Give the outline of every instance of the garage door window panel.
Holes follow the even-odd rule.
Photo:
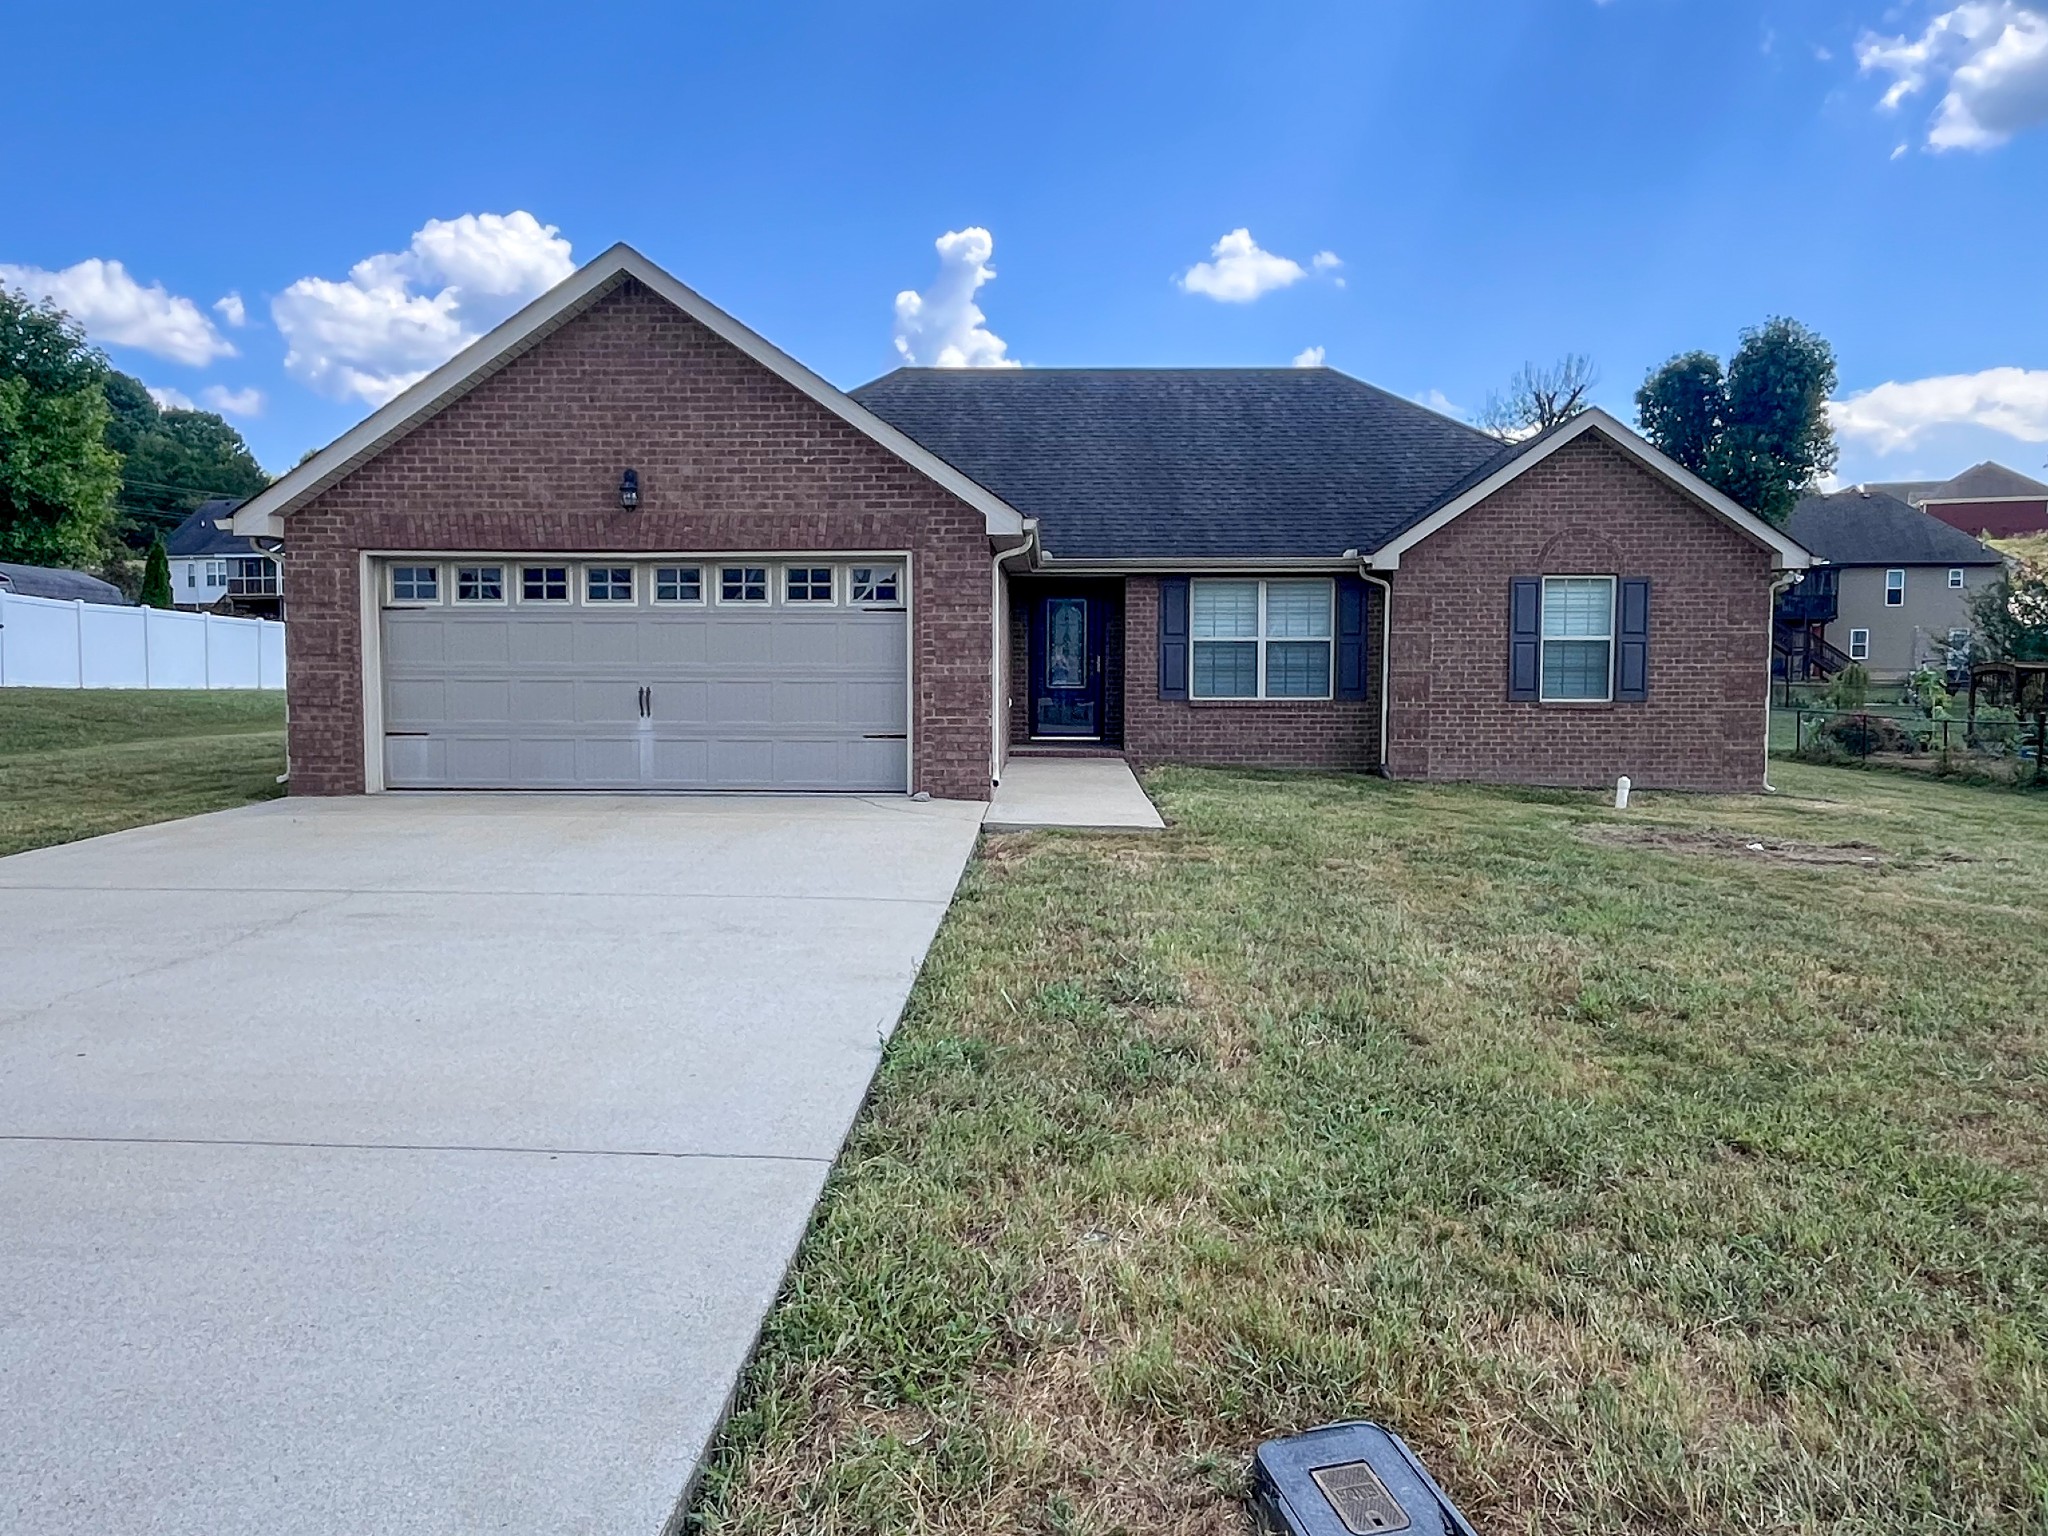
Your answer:
[[[391,567],[390,596],[392,602],[417,605],[438,604],[440,600],[440,572],[438,566],[407,564]]]
[[[592,565],[585,568],[585,598],[588,603],[596,605],[630,604],[635,601],[634,568],[630,566]]]
[[[785,568],[785,601],[793,605],[816,606],[831,605],[835,599],[835,572],[832,566],[794,565]]]
[[[657,604],[696,605],[703,603],[703,576],[701,566],[661,566],[656,568],[654,579],[654,599]]]
[[[769,600],[768,568],[762,565],[737,565],[720,567],[719,602],[727,604],[767,604]]]
[[[523,603],[566,603],[570,600],[569,569],[566,565],[537,565],[521,567],[520,597]]]
[[[460,566],[456,568],[455,583],[455,599],[458,604],[501,605],[505,600],[504,567],[496,565]]]
[[[850,568],[850,602],[862,606],[894,606],[902,603],[900,568],[893,564],[880,565],[855,565]]]

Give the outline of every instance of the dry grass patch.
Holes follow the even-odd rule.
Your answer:
[[[1171,771],[1150,781],[1174,825],[1152,840],[1031,834],[989,839],[948,919],[763,1341],[692,1518],[702,1532],[1242,1533],[1244,1464],[1258,1439],[1350,1415],[1391,1420],[1488,1532],[2002,1532],[2048,1525],[2048,1173],[2042,1169],[2048,802],[1832,769],[1783,767],[1779,800],[1646,797],[1622,818],[1588,795],[1391,785],[1357,779]],[[1873,850],[1871,867],[1753,856],[1750,843]]]

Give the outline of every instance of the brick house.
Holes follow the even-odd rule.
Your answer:
[[[1772,589],[1811,557],[1598,411],[1511,447],[1332,370],[902,370],[845,394],[622,245],[599,257],[236,511],[232,531],[281,551],[294,630],[289,692],[293,792],[343,794],[401,788],[857,789],[985,799],[1012,750],[1118,750],[1133,759],[1349,769],[1401,776],[1591,786],[1628,772],[1644,785],[1745,790],[1763,782]]]

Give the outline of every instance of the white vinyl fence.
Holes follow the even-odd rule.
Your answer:
[[[0,686],[165,689],[280,689],[285,681],[285,625],[274,621],[47,599],[0,592]]]

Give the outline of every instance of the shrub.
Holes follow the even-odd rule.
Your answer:
[[[1867,669],[1859,663],[1850,662],[1835,676],[1822,696],[1822,702],[1829,708],[1843,711],[1859,709],[1867,702],[1870,684]]]
[[[1918,745],[1896,721],[1885,717],[1860,714],[1842,714],[1831,719],[1822,729],[1822,735],[1833,741],[1846,755],[1860,758],[1879,753],[1907,753],[1917,750]]]

